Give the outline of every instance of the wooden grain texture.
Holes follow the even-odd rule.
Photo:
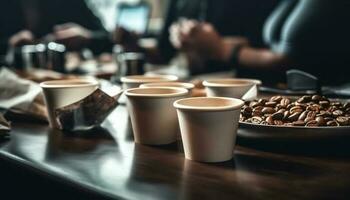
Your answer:
[[[134,143],[130,124],[125,107],[121,106],[114,111],[103,125],[104,129],[100,129],[79,134],[65,133],[50,130],[46,125],[21,122],[13,122],[12,140],[0,143],[0,162],[12,162],[18,168],[24,167],[41,173],[36,173],[38,177],[51,177],[62,184],[72,185],[76,188],[81,188],[85,191],[89,191],[98,196],[127,199],[254,199],[350,199],[350,161],[348,156],[337,157],[328,155],[305,156],[300,153],[296,154],[277,153],[258,150],[250,147],[236,146],[234,159],[225,163],[209,164],[190,161],[184,159],[181,142],[163,146],[145,146]]]

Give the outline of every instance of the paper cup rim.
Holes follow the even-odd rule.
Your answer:
[[[159,82],[157,83],[148,83],[142,84],[141,83],[140,88],[146,88],[163,87],[169,87],[184,88],[190,90],[192,90],[195,86],[195,85],[191,83],[181,82]]]
[[[244,104],[245,103],[241,99],[224,97],[193,97],[191,98],[186,98],[175,101],[173,105],[176,108],[180,110],[203,111],[227,111],[240,109]],[[216,106],[212,105],[207,106],[205,105],[185,105],[184,103],[187,101],[202,101],[204,100],[208,100],[225,101],[229,104],[227,105],[220,105]]]
[[[185,96],[187,95],[189,91],[188,90],[184,88],[174,87],[151,87],[149,88],[134,88],[128,89],[125,91],[125,95],[128,97],[150,98],[157,98],[176,97]],[[145,90],[143,91],[151,90],[155,90],[162,91],[165,93],[157,92],[159,93],[142,92],[144,93],[140,92],[140,91]],[[136,93],[136,91],[139,91],[140,93]],[[169,91],[169,92],[167,92],[165,91]],[[170,91],[174,91],[172,92],[170,92]]]
[[[241,87],[246,86],[261,85],[262,83],[261,81],[257,79],[253,79],[237,78],[238,79],[233,78],[231,79],[212,79],[203,81],[203,85],[206,87]],[[238,82],[237,83],[233,83],[234,82]],[[231,83],[229,82],[233,82]]]
[[[121,82],[124,83],[149,83],[162,82],[166,82],[177,81],[178,79],[178,77],[174,75],[133,75],[129,76],[121,77]]]
[[[70,79],[56,80],[46,81],[42,82],[39,84],[41,88],[51,88],[55,89],[62,88],[70,88],[85,87],[98,86],[99,84],[99,82],[97,80],[93,79],[85,79],[81,78],[83,79]]]

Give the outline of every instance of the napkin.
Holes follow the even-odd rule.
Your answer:
[[[36,83],[32,81],[20,78],[15,73],[8,69],[4,67],[0,69],[0,108],[7,110],[13,111],[16,113],[20,113],[38,118],[42,120],[47,120],[47,113],[43,97],[40,86]]]

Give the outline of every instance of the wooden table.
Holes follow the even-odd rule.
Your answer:
[[[18,169],[27,169],[28,173],[33,173],[35,178],[49,178],[47,184],[49,189],[51,181],[64,185],[68,185],[82,194],[89,193],[95,195],[93,199],[111,198],[122,199],[261,199],[350,199],[350,160],[346,158],[325,157],[319,156],[315,157],[298,155],[289,155],[270,152],[265,152],[241,146],[236,146],[234,159],[225,163],[215,164],[207,164],[185,160],[180,143],[159,147],[134,144],[130,122],[124,106],[119,106],[104,123],[105,130],[101,129],[90,133],[82,133],[75,135],[50,130],[45,124],[40,124],[21,122],[13,122],[12,140],[0,143],[0,165],[8,162]],[[37,188],[39,192],[46,189]]]

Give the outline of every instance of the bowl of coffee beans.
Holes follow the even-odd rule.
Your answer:
[[[263,98],[252,101],[246,101],[244,106],[242,107],[240,117],[240,123],[241,135],[248,136],[253,136],[259,135],[259,137],[264,136],[271,136],[275,137],[276,133],[281,134],[277,137],[281,137],[293,135],[293,137],[301,137],[327,135],[341,135],[345,134],[350,135],[350,102],[336,100],[332,100],[320,95],[307,95],[296,98],[281,96],[277,95],[270,98]]]

